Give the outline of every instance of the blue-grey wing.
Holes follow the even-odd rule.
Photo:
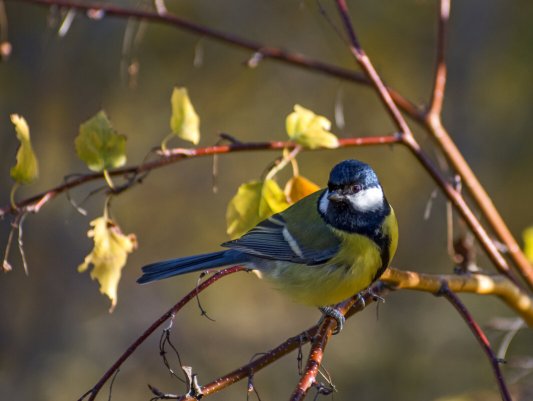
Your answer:
[[[221,245],[247,254],[273,260],[280,260],[309,265],[315,265],[325,263],[337,253],[340,244],[339,240],[324,223],[320,217],[315,223],[306,221],[304,232],[297,233],[294,227],[291,231],[291,225],[286,223],[282,215],[276,214],[262,222],[240,238]]]

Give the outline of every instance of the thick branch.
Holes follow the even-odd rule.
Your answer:
[[[523,291],[504,276],[500,275],[468,274],[470,275],[439,275],[419,273],[392,268],[390,268],[385,271],[380,280],[396,289],[408,289],[433,293],[437,293],[441,287],[444,280],[451,291],[458,292],[474,293],[480,295],[494,295],[499,297],[503,301],[512,309],[523,318],[528,325],[533,328],[533,300]]]

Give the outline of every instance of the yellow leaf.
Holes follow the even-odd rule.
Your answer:
[[[175,87],[171,96],[172,114],[170,121],[170,126],[173,134],[184,140],[191,142],[195,145],[199,143],[200,137],[200,133],[199,128],[200,120],[191,102],[186,88],[179,88]]]
[[[318,115],[311,111],[299,105],[295,105],[293,113],[289,114],[286,120],[286,129],[289,137],[299,144],[310,149],[314,149],[322,147],[327,148],[334,148],[338,147],[338,140],[336,136],[329,131],[331,127],[331,123],[326,117]]]
[[[261,189],[261,195],[259,207],[259,216],[261,220],[265,219],[276,213],[278,213],[286,209],[289,205],[289,204],[283,191],[275,181],[271,179],[266,179],[268,180],[263,181],[263,185]]]
[[[251,181],[240,186],[237,192],[228,205],[226,216],[227,226],[227,232],[232,239],[240,237],[251,229],[261,221],[274,214],[282,211],[289,206],[284,194],[278,184],[272,180],[264,181]]]
[[[11,120],[15,127],[17,137],[20,142],[19,148],[17,152],[17,164],[11,168],[10,173],[13,180],[20,184],[28,184],[35,180],[38,176],[39,172],[37,159],[31,145],[30,134],[28,124],[24,118],[16,114],[11,114]]]
[[[128,254],[134,251],[137,247],[137,242],[135,234],[124,235],[117,224],[104,215],[92,221],[90,224],[93,228],[88,231],[88,236],[94,240],[94,247],[90,254],[87,255],[83,263],[79,265],[78,270],[80,273],[86,271],[91,263],[94,266],[91,272],[91,278],[97,280],[100,285],[100,292],[106,295],[110,298],[111,302],[110,312],[112,312],[117,302],[117,289],[121,274],[122,269],[126,263]]]
[[[126,161],[126,137],[117,133],[113,127],[104,110],[98,112],[95,116],[80,125],[79,133],[75,140],[75,145],[76,151],[80,159],[85,162],[90,170],[99,172],[108,169],[120,167],[124,165]]]
[[[284,190],[286,196],[288,200],[291,204],[297,202],[307,196],[319,190],[320,187],[306,178],[302,176],[297,175],[292,177],[287,183]]]
[[[523,231],[524,248],[524,252],[526,256],[531,263],[533,263],[533,226],[528,228]]]

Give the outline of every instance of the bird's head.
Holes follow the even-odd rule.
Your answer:
[[[357,214],[379,212],[385,207],[386,203],[382,188],[375,172],[368,164],[355,160],[345,160],[334,167],[331,172],[328,183],[328,188],[320,200],[319,209],[322,215],[326,217],[331,217],[327,220],[336,220],[338,213],[355,213]]]

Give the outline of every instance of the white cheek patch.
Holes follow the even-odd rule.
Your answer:
[[[320,212],[324,215],[328,213],[327,212],[329,205],[329,201],[328,197],[330,193],[329,190],[326,190],[322,196],[319,203],[319,208]]]
[[[354,210],[361,212],[366,212],[378,210],[382,206],[383,200],[383,190],[379,187],[373,187],[368,189],[363,190],[347,197]]]

